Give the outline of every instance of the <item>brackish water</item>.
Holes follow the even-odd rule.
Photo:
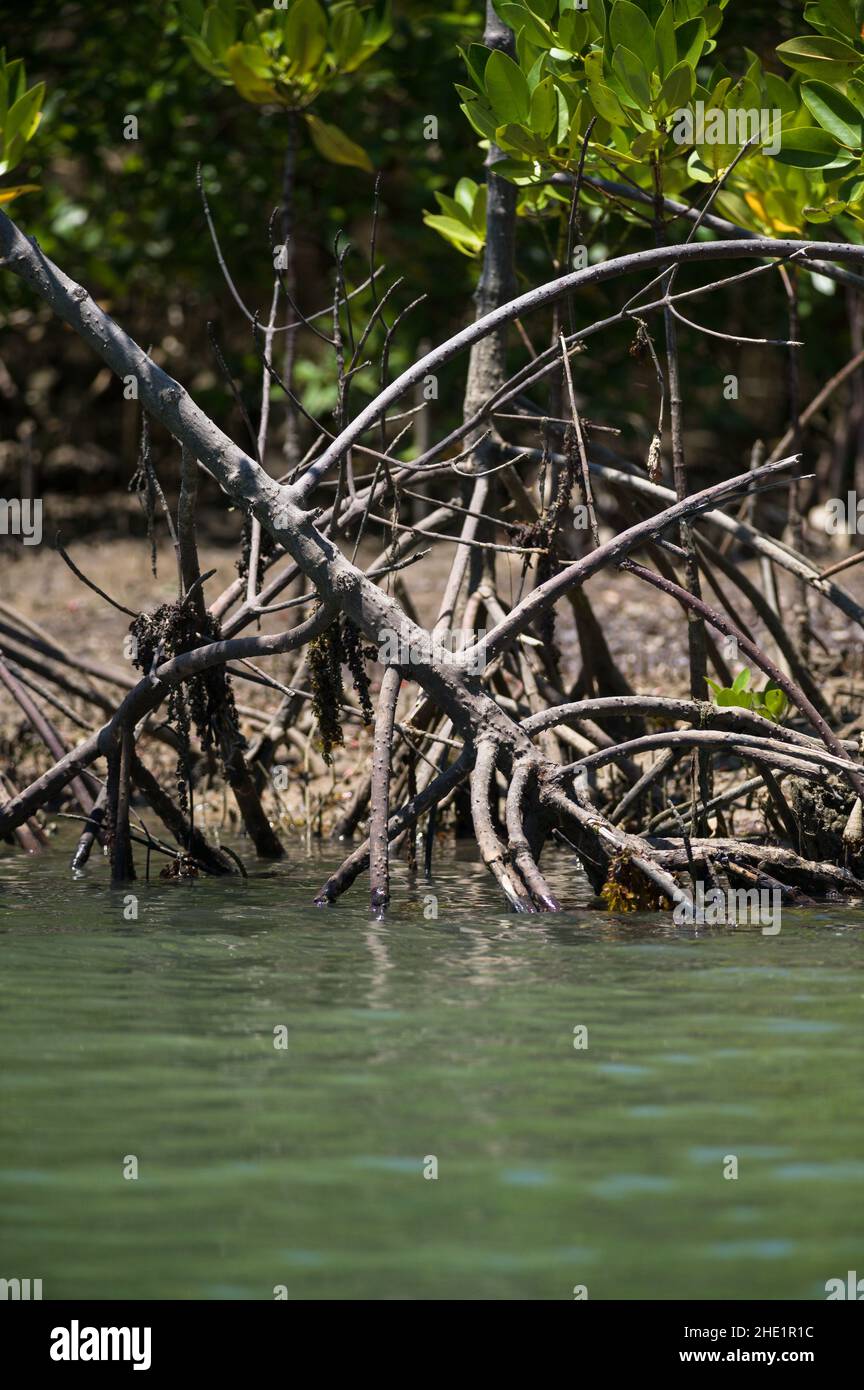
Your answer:
[[[60,849],[34,862],[0,848],[0,1277],[42,1278],[44,1298],[271,1298],[278,1285],[292,1298],[571,1299],[577,1284],[592,1298],[825,1298],[825,1280],[864,1268],[864,1059],[862,1055],[864,910],[786,911],[777,937],[753,927],[685,929],[664,918],[613,919],[588,909],[530,921],[505,914],[482,866],[442,848],[434,883],[413,885],[396,865],[393,911],[384,925],[369,919],[363,880],[335,910],[315,910],[309,900],[338,856],[303,857],[248,881],[138,884],[139,920],[124,920],[124,895],[107,889],[101,862],[73,882]],[[573,901],[573,873],[564,857],[543,863],[554,886]],[[438,896],[438,919],[423,917],[427,892]],[[588,1049],[574,1050],[574,1026],[588,1029]],[[724,1161],[737,1156],[738,1179],[724,1178]],[[281,1027],[288,1047],[273,1047]]]

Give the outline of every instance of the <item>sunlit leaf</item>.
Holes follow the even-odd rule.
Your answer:
[[[29,192],[39,191],[39,185],[31,184],[24,184],[22,185],[0,188],[0,204],[6,204],[18,197]]]
[[[835,161],[840,147],[834,137],[821,127],[798,127],[783,132],[781,150],[774,156],[778,162],[805,169],[825,169]]]
[[[252,63],[259,63],[254,50],[250,45],[235,44],[228,49],[225,56],[226,65],[232,80],[240,96],[253,104],[261,105],[279,101],[279,96],[275,87],[258,73]]]
[[[816,35],[792,39],[779,45],[776,51],[778,55],[787,66],[810,77],[832,79],[842,81],[851,76],[853,72],[862,62],[862,56],[848,44],[830,37]]]
[[[487,63],[484,76],[486,93],[493,109],[501,124],[509,122],[528,123],[530,107],[530,94],[526,78],[520,67],[509,57],[499,50],[494,50]]]
[[[615,50],[613,58],[613,70],[627,93],[642,110],[646,110],[652,101],[648,74],[644,65],[635,53],[619,45]]]
[[[315,70],[321,59],[326,48],[327,38],[327,23],[326,14],[316,0],[296,0],[285,18],[284,33],[286,54],[290,61],[292,75],[303,76]]]
[[[322,156],[332,163],[360,168],[368,172],[374,172],[373,166],[367,153],[336,126],[325,122],[315,115],[307,112],[305,118],[315,147]]]
[[[609,22],[609,36],[613,51],[620,46],[635,54],[648,70],[653,70],[656,59],[653,28],[644,11],[628,0],[616,0],[612,7]]]
[[[843,145],[852,149],[860,149],[862,145],[862,126],[864,115],[838,90],[821,81],[814,81],[803,84],[801,91],[802,97],[813,118]]]

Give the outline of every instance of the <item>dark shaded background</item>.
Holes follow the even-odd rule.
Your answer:
[[[205,326],[211,321],[255,417],[260,371],[251,337],[219,274],[205,226],[194,175],[200,160],[229,264],[247,304],[265,312],[271,288],[268,219],[279,200],[285,117],[251,108],[199,70],[182,44],[168,5],[155,3],[53,4],[38,0],[27,7],[0,5],[7,56],[24,58],[30,83],[43,79],[48,90],[43,123],[15,180],[37,181],[42,189],[13,203],[11,214],[73,278],[80,279],[235,438],[244,440],[242,421],[215,365]],[[463,76],[456,44],[480,35],[484,5],[473,0],[441,5],[396,0],[396,33],[379,55],[315,107],[363,144],[383,176],[377,258],[405,282],[393,298],[394,313],[426,290],[429,298],[408,317],[391,354],[392,373],[468,319],[479,264],[460,255],[422,223],[437,188],[450,192],[460,175],[482,178],[482,153],[461,113],[453,84]],[[10,276],[0,281],[0,489],[3,495],[52,495],[69,535],[143,529],[143,517],[125,488],[135,467],[140,419],[116,380]],[[786,425],[783,352],[734,346],[683,333],[689,456],[707,476],[744,467],[755,435],[772,440]],[[333,296],[333,241],[341,228],[357,249],[346,265],[355,284],[366,276],[373,179],[365,172],[323,164],[306,139],[299,153],[296,233],[301,305],[311,312]],[[629,355],[630,336],[619,331],[603,337],[580,362],[580,389],[591,417],[623,428],[622,452],[643,459],[657,412],[653,368]],[[820,294],[804,278],[802,316],[807,344],[802,359],[804,401],[850,356],[850,306],[844,293]],[[720,40],[728,65],[744,67],[746,44],[779,71],[773,47],[802,29],[801,4],[731,1]],[[698,320],[712,326],[780,337],[785,333],[783,295],[773,275],[699,305]],[[819,421],[810,441],[836,480],[852,482],[859,427],[842,395],[831,419]],[[313,338],[301,339],[298,381],[309,410],[329,412],[335,398],[332,365]],[[551,275],[548,245],[540,227],[520,224],[519,271],[523,286],[540,283]],[[459,418],[462,372],[444,375],[431,426],[438,433]],[[176,450],[157,430],[153,450],[168,491],[175,475]],[[579,313],[605,313],[625,290],[585,294]],[[604,241],[610,255],[642,234],[614,220]],[[209,517],[213,537],[235,538],[239,525],[223,514]],[[732,371],[740,377],[739,402],[724,400],[721,380]],[[423,118],[433,113],[439,120],[439,141],[423,139]],[[139,140],[123,140],[123,120],[132,113],[139,119]],[[370,376],[358,382],[351,401],[356,410],[374,383]],[[540,345],[548,327],[538,319],[526,326]],[[284,412],[275,402],[276,445]]]

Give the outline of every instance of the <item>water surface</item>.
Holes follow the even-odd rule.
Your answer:
[[[394,869],[394,909],[384,924],[369,919],[363,881],[333,910],[314,909],[310,898],[339,856],[330,848],[241,881],[137,884],[138,920],[123,894],[108,890],[101,862],[72,882],[61,849],[33,862],[0,847],[0,1277],[42,1278],[45,1298],[271,1298],[283,1286],[289,1298],[460,1299],[570,1299],[581,1284],[592,1298],[825,1298],[825,1280],[864,1267],[864,1148],[862,1047],[864,911],[838,907],[786,913],[777,937],[751,927],[686,929],[665,918],[610,918],[585,906],[552,919],[519,919],[502,911],[494,885],[467,853],[442,850],[431,885]],[[543,862],[553,886],[571,902],[588,901],[564,856]],[[587,1049],[574,1049],[574,1028],[587,1027]]]

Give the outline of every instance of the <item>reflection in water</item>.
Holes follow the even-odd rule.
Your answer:
[[[367,1000],[369,1009],[384,1009],[386,1000],[385,996],[388,973],[395,968],[389,957],[385,932],[375,925],[365,930],[364,937],[372,964],[372,968]]]
[[[31,862],[0,856],[0,1046],[3,1058],[0,1121],[0,1275],[43,1278],[46,1297],[271,1298],[274,1285],[286,1284],[291,1298],[564,1298],[584,1282],[591,1297],[824,1298],[824,1282],[862,1257],[862,913],[838,908],[786,914],[777,938],[746,928],[677,926],[668,918],[599,915],[565,855],[545,863],[553,889],[575,908],[555,918],[522,919],[504,913],[486,871],[465,850],[439,855],[431,885],[395,867],[393,912],[380,924],[368,914],[362,883],[334,910],[313,909],[310,898],[339,856],[328,851],[237,883],[138,884],[139,920],[123,917],[124,895],[107,890],[101,865],[72,882],[61,852]],[[123,1178],[129,1155],[138,1158],[138,1180]],[[438,899],[438,918],[423,915],[429,893]],[[587,1048],[574,1048],[574,1028],[587,1029]],[[737,1157],[738,1178],[723,1177],[730,1156]],[[433,1156],[438,1178],[423,1177]]]

